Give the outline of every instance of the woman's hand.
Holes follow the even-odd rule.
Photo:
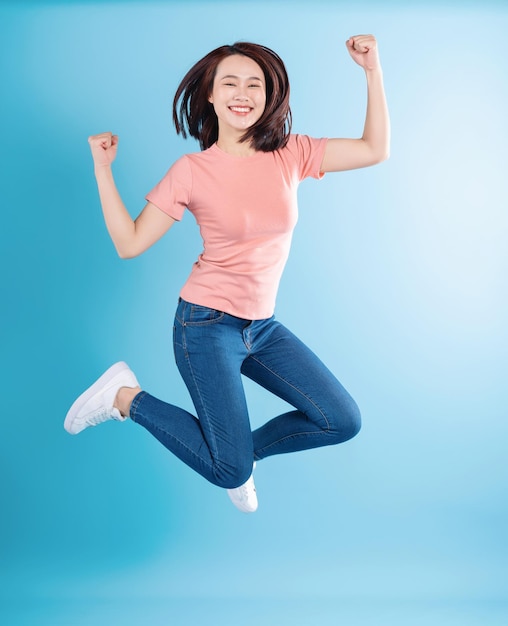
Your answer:
[[[346,45],[349,53],[355,62],[367,71],[372,70],[380,69],[380,62],[378,52],[377,41],[373,35],[359,35],[357,36],[351,37],[347,40]]]
[[[110,132],[106,132],[94,136],[90,136],[88,139],[95,167],[99,167],[110,166],[116,157],[118,142],[118,136],[114,135]]]

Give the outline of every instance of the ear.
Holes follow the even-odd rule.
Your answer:
[[[208,102],[213,104],[213,96],[210,94],[208,97]]]

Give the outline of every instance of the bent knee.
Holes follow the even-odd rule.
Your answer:
[[[227,466],[229,467],[220,466],[216,468],[215,473],[216,482],[217,486],[227,489],[234,489],[244,484],[251,476],[253,468],[253,461],[248,462],[241,462],[234,466]]]
[[[350,415],[349,421],[347,429],[348,439],[352,439],[360,432],[362,423],[361,419],[361,415],[357,406],[356,411]]]
[[[361,413],[356,403],[351,398],[351,401],[347,407],[341,406],[341,410],[337,412],[333,424],[331,427],[330,432],[333,436],[335,440],[334,443],[341,443],[349,440],[355,437],[361,429]]]

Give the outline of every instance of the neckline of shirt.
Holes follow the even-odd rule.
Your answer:
[[[266,153],[262,151],[257,151],[250,155],[244,156],[234,155],[221,149],[215,142],[209,149],[226,157],[238,161],[247,161],[255,159],[262,157]]]

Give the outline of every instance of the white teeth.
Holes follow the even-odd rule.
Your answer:
[[[231,110],[237,112],[244,113],[248,113],[251,109],[248,107],[230,107]]]

